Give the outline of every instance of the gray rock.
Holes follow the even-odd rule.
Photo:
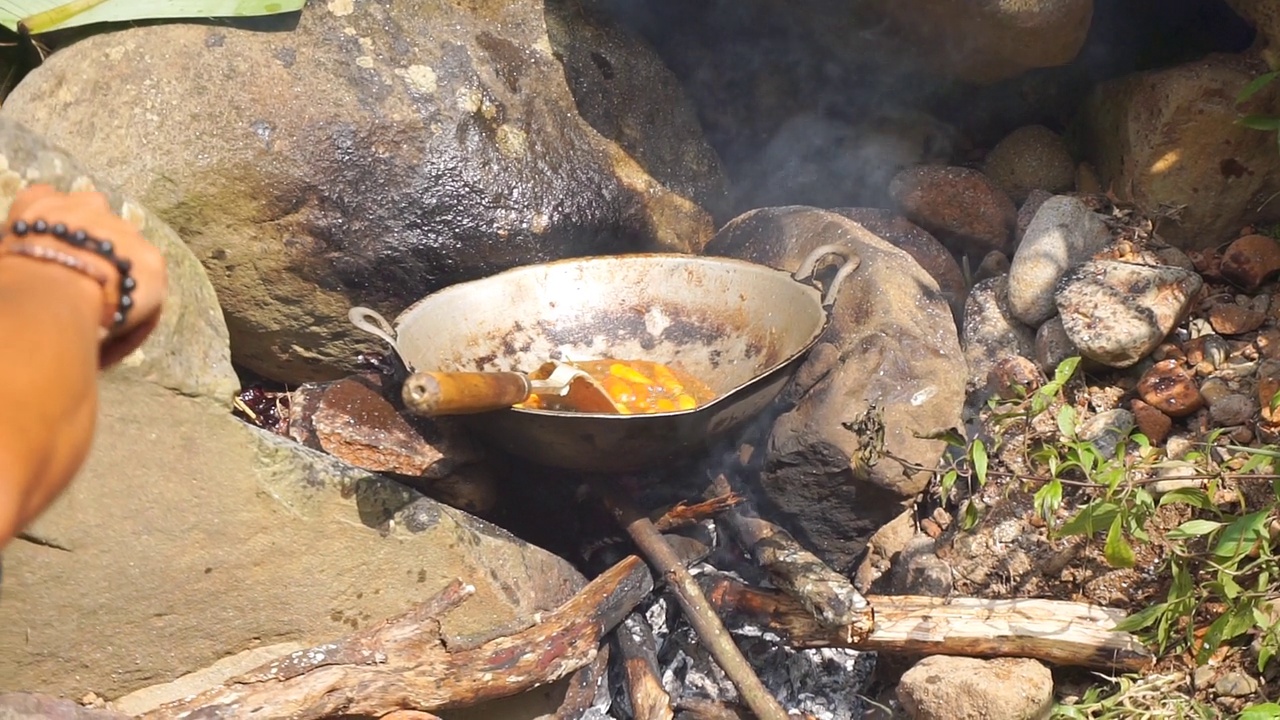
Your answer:
[[[1016,203],[1022,203],[1033,189],[1055,193],[1068,191],[1074,188],[1076,166],[1064,140],[1059,134],[1041,125],[1028,125],[1016,129],[997,143],[984,159],[984,172],[998,185],[1005,190]]]
[[[962,331],[962,343],[969,370],[969,384],[974,387],[984,386],[991,371],[1002,358],[1013,355],[1032,358],[1036,349],[1033,331],[1013,317],[1007,303],[1007,275],[981,281],[972,288],[966,302]]]
[[[1211,420],[1217,427],[1243,425],[1252,418],[1258,407],[1257,402],[1245,395],[1237,393],[1229,393],[1209,403],[1209,412]]]
[[[1157,497],[1176,490],[1202,488],[1206,483],[1205,479],[1198,477],[1200,470],[1193,464],[1180,461],[1170,460],[1155,469],[1157,477],[1161,478],[1149,486],[1151,493]]]
[[[1091,261],[1067,271],[1058,283],[1055,300],[1067,334],[1080,350],[1082,355],[1112,367],[1128,367],[1136,363],[1159,345],[1182,317],[1203,282],[1199,275],[1176,267],[1134,265],[1112,261]]]
[[[1239,671],[1228,671],[1214,683],[1214,690],[1219,696],[1230,697],[1244,697],[1252,695],[1259,690],[1259,682],[1256,678]]]
[[[889,593],[897,595],[920,595],[936,597],[948,597],[951,593],[954,585],[951,567],[937,555],[935,541],[930,537],[921,535],[913,538],[893,561],[889,581]]]
[[[286,33],[190,23],[149,25],[93,35],[59,50],[13,89],[0,113],[39,130],[169,222],[207,268],[226,313],[236,361],[261,375],[294,383],[347,375],[357,354],[376,345],[346,320],[353,304],[371,305],[390,317],[432,290],[512,266],[564,257],[650,249],[697,251],[713,235],[713,222],[699,204],[720,195],[719,168],[677,83],[645,46],[599,24],[578,3],[422,4],[394,0],[388,3],[312,2]],[[259,26],[276,27],[289,17],[263,19]]]
[[[1017,658],[999,658],[988,660],[967,657],[931,656],[919,661],[902,676],[897,690],[898,698],[912,720],[986,720],[990,718],[1005,720],[1034,720],[1046,716],[1053,701],[1053,680],[1049,669],[1036,660]]]
[[[1015,234],[1015,252],[1017,245],[1021,244],[1027,228],[1043,203],[1056,195],[1043,190],[1033,189],[1028,193],[1026,198],[1018,207]]]
[[[1036,327],[1055,314],[1054,296],[1055,284],[1068,269],[1090,259],[1092,255],[1102,249],[1110,239],[1110,232],[1102,219],[1076,197],[1058,196],[1045,201],[1040,207],[1027,229],[1021,243],[1013,256],[1009,273],[1009,306],[1013,315],[1025,324]]]
[[[1060,317],[1055,316],[1045,321],[1036,331],[1034,342],[1034,355],[1036,363],[1043,371],[1050,373],[1064,360],[1078,355],[1079,351],[1066,333]]]
[[[324,642],[412,607],[457,577],[477,587],[477,594],[444,618],[445,633],[454,639],[488,633],[560,603],[585,582],[567,563],[465,513],[437,503],[390,480],[349,466],[237,421],[230,413],[229,400],[238,385],[230,366],[226,331],[210,283],[199,263],[161,221],[114,190],[100,186],[128,216],[146,220],[145,235],[163,249],[170,263],[170,293],[159,330],[119,368],[102,376],[96,439],[88,462],[62,497],[27,530],[46,545],[18,540],[6,548],[0,596],[0,692],[22,689],[75,699],[92,692],[109,699],[210,666],[220,659],[263,644]],[[76,164],[6,119],[0,122],[0,192],[5,208],[24,181],[40,179],[61,187],[87,187]]]
[[[1119,443],[1127,437],[1135,426],[1135,416],[1128,410],[1117,408],[1099,413],[1087,419],[1077,430],[1077,434],[1080,439],[1093,444],[1102,458],[1109,459],[1116,457]]]
[[[760,493],[778,512],[772,515],[839,571],[851,573],[870,535],[902,512],[904,504],[924,488],[929,474],[908,472],[899,463],[879,459],[881,451],[930,467],[944,450],[944,443],[919,437],[957,424],[964,397],[964,363],[950,311],[933,278],[907,254],[842,216],[809,208],[772,208],[744,214],[727,224],[707,247],[708,254],[737,257],[792,271],[810,250],[822,245],[839,242],[861,257],[861,265],[840,289],[828,330],[801,367],[779,406],[787,409],[768,431]]]
[[[179,393],[217,398],[228,407],[239,384],[231,365],[226,326],[205,272],[177,235],[151,211],[87,174],[83,164],[49,145],[44,138],[8,118],[0,117],[0,211],[6,212],[18,190],[33,183],[50,184],[63,191],[96,189],[106,194],[114,210],[139,226],[145,238],[160,249],[166,260],[170,288],[159,324],[142,346],[111,371],[111,375],[155,382]]]

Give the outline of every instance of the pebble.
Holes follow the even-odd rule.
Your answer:
[[[1194,464],[1177,461],[1168,461],[1156,469],[1156,476],[1161,478],[1150,485],[1150,491],[1157,497],[1176,490],[1202,488],[1206,484],[1203,478],[1190,477],[1198,474],[1199,470]]]
[[[1201,396],[1204,398],[1205,402],[1211,406],[1224,397],[1232,393],[1233,391],[1229,384],[1223,379],[1215,377],[1211,377],[1202,382],[1199,388]]]
[[[1183,434],[1171,434],[1165,444],[1165,448],[1166,456],[1171,459],[1179,459],[1184,457],[1195,448],[1195,439],[1189,435]]]
[[[1254,346],[1262,359],[1271,359],[1280,357],[1280,328],[1269,328],[1259,332],[1254,341]]]
[[[1251,301],[1247,304],[1236,302],[1216,302],[1209,307],[1208,316],[1211,325],[1216,332],[1225,335],[1237,335],[1251,332],[1259,328],[1265,320],[1268,302],[1266,296],[1259,296],[1263,302],[1261,306]]]
[[[1036,332],[1034,344],[1034,357],[1040,368],[1046,372],[1051,372],[1064,360],[1078,355],[1079,351],[1066,333],[1060,318],[1056,316],[1044,322]]]
[[[1160,445],[1165,441],[1172,429],[1173,422],[1170,417],[1141,399],[1133,399],[1130,404],[1130,410],[1133,414],[1139,431],[1148,438],[1153,445]]]
[[[1091,210],[1078,198],[1067,196],[1055,196],[1045,201],[1038,209],[1012,259],[1009,274],[1009,305],[1015,317],[1029,326],[1036,327],[1055,314],[1054,292],[1056,284],[1067,270],[1086,261],[1095,253],[1103,249],[1110,240],[1110,231],[1101,216]]]
[[[954,166],[920,165],[903,169],[890,182],[889,193],[904,216],[962,254],[978,256],[994,250],[1010,252],[1016,223],[1017,209],[1008,195],[979,170]]]
[[[1068,270],[1058,283],[1055,300],[1067,334],[1084,355],[1111,367],[1129,367],[1155,349],[1177,324],[1203,283],[1198,275],[1176,267],[1131,265],[1113,261],[1091,261]]]
[[[1228,697],[1243,697],[1252,695],[1258,691],[1259,683],[1254,677],[1239,671],[1228,671],[1214,683],[1214,690],[1218,695]]]
[[[1127,438],[1135,425],[1135,415],[1129,411],[1121,408],[1117,408],[1098,413],[1087,420],[1078,428],[1077,434],[1081,440],[1091,443],[1103,458],[1111,459],[1116,456],[1118,447],[1121,441]]]
[[[1185,252],[1178,248],[1170,246],[1157,250],[1156,253],[1162,264],[1178,267],[1192,272],[1196,271],[1195,264]]]
[[[1041,189],[1035,189],[1030,192],[1019,207],[1016,219],[1016,244],[1020,245],[1023,240],[1027,228],[1043,203],[1054,196],[1054,194]]]
[[[998,251],[991,251],[985,255],[974,274],[974,279],[976,283],[990,278],[1002,276],[1007,274],[1010,266],[1010,261],[1008,257],[1005,253]]]
[[[1218,270],[1223,278],[1247,291],[1254,290],[1280,272],[1280,244],[1273,239],[1263,235],[1254,234],[1239,238],[1231,243],[1222,254]]]
[[[1192,377],[1174,360],[1165,360],[1154,364],[1139,380],[1137,391],[1143,401],[1172,417],[1183,417],[1196,411],[1204,405],[1204,400]]]
[[[1271,401],[1280,390],[1280,359],[1270,359],[1260,362],[1256,374],[1256,398],[1263,420],[1270,424],[1276,424],[1280,419],[1280,407],[1274,414],[1271,409]]]
[[[1247,396],[1235,393],[1231,393],[1220,398],[1216,401],[1209,404],[1210,418],[1216,426],[1222,427],[1242,425],[1249,421],[1257,409],[1256,404]]]
[[[998,360],[988,375],[987,390],[1004,399],[1024,397],[1040,387],[1045,382],[1039,368],[1032,360],[1018,355],[1009,355]]]

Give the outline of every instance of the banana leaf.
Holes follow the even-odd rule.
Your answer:
[[[122,22],[158,19],[243,17],[275,14],[296,11],[303,7],[305,0],[70,0],[0,0],[0,24],[12,31],[31,35],[104,22]]]

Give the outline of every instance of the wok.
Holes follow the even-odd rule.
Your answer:
[[[390,325],[371,309],[352,308],[351,322],[390,343],[410,372],[531,371],[549,360],[585,360],[609,358],[653,361],[683,368],[715,390],[717,399],[690,410],[649,414],[618,415],[510,408],[459,417],[474,430],[509,453],[542,465],[596,473],[637,472],[693,452],[761,414],[778,395],[827,326],[839,285],[858,267],[859,259],[844,246],[828,245],[813,250],[794,274],[736,259],[674,254],[642,254],[579,258],[520,267],[435,292],[406,309]],[[844,259],[822,291],[815,277],[819,262],[833,255]],[[413,413],[412,400],[406,396],[406,410]]]

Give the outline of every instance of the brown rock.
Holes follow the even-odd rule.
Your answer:
[[[941,166],[916,166],[899,172],[890,184],[890,194],[906,217],[930,232],[956,252],[978,256],[996,250],[1009,254],[1016,224],[1017,209],[1010,198],[983,173],[969,168]]]
[[[839,208],[832,211],[857,222],[876,235],[908,253],[934,278],[957,319],[961,315],[967,290],[963,273],[954,256],[935,238],[922,228],[892,211],[876,208]]]
[[[974,283],[1007,274],[1011,266],[1011,261],[1005,253],[998,251],[991,251],[984,256],[974,275]]]
[[[291,405],[294,409],[289,432],[290,436],[308,446],[322,450],[354,466],[376,472],[387,472],[429,479],[444,479],[460,466],[477,462],[480,455],[466,434],[446,422],[420,422],[413,426],[384,396],[377,376],[353,376],[330,383],[305,384],[292,394]]]
[[[1081,145],[1087,149],[1100,173],[1102,184],[1138,206],[1181,208],[1176,218],[1160,222],[1160,236],[1183,249],[1209,248],[1234,237],[1241,224],[1280,218],[1280,204],[1264,201],[1278,189],[1280,154],[1276,152],[1274,133],[1258,132],[1238,123],[1240,115],[1250,113],[1277,114],[1278,87],[1273,84],[1242,105],[1235,102],[1239,90],[1267,69],[1254,55],[1209,55],[1181,65],[1134,74],[1100,84],[1080,112]]]
[[[1145,401],[1138,399],[1133,399],[1130,404],[1130,409],[1134,416],[1137,427],[1154,445],[1162,445],[1167,438],[1172,428],[1173,421],[1170,417]]]
[[[1074,184],[1075,164],[1064,140],[1059,134],[1042,125],[1028,125],[1016,129],[997,143],[986,157],[983,168],[985,173],[1017,203],[1022,203],[1034,189],[1056,193],[1070,190]]]
[[[1255,339],[1254,344],[1262,358],[1269,359],[1280,357],[1280,328],[1273,328],[1262,330]]]
[[[1203,407],[1204,401],[1194,380],[1175,360],[1165,360],[1157,363],[1143,375],[1138,384],[1137,391],[1143,401],[1172,417],[1182,417],[1190,414]]]
[[[1049,669],[1036,660],[1017,658],[982,659],[936,655],[925,658],[903,674],[896,693],[911,718],[918,720],[984,720],[990,718],[1009,720],[1027,720],[1047,716],[1053,701],[1053,679]]]
[[[988,377],[988,390],[1002,398],[1009,399],[1028,394],[1038,388],[1045,381],[1035,362],[1028,358],[1017,355],[1009,355],[1000,359],[991,370]]]
[[[1280,272],[1280,243],[1267,236],[1254,234],[1237,239],[1228,246],[1221,258],[1219,272],[1223,278],[1247,291],[1253,291]]]
[[[1236,335],[1251,332],[1261,326],[1266,317],[1265,312],[1250,304],[1243,304],[1227,301],[1229,302],[1216,302],[1209,308],[1208,315],[1210,323],[1215,331],[1222,335]]]

